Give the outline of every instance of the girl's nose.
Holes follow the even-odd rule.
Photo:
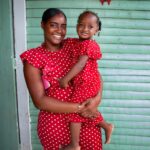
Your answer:
[[[86,25],[84,28],[84,31],[88,31],[88,27]]]

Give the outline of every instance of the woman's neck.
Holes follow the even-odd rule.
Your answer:
[[[60,47],[61,49],[61,44],[55,45],[48,42],[45,42],[44,45],[47,50],[53,52],[59,51]]]

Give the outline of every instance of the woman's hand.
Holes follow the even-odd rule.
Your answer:
[[[82,109],[81,114],[83,117],[93,118],[97,117],[97,106],[94,100],[90,99],[87,100],[87,101],[82,104],[82,105],[86,106]]]
[[[90,118],[94,118],[97,117],[98,113],[97,107],[98,107],[101,101],[101,93],[99,92],[95,97],[91,98],[90,98],[86,101],[83,103],[81,104],[85,106],[82,110],[83,111],[80,111],[81,116]]]

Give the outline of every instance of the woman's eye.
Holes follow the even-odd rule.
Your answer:
[[[58,26],[54,25],[49,25],[52,27],[56,28]]]
[[[62,29],[66,29],[66,25],[62,25],[62,27],[61,25]]]
[[[57,28],[59,26],[55,24],[50,24],[50,27]]]

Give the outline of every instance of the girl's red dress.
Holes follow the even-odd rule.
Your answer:
[[[73,79],[73,93],[70,100],[71,102],[80,103],[84,102],[85,101],[89,98],[91,98],[97,95],[100,89],[101,83],[100,73],[99,73],[98,69],[98,65],[97,60],[100,59],[101,59],[102,55],[99,45],[93,40],[88,40],[80,41],[79,39],[75,38],[69,40],[72,41],[72,50],[73,64],[76,64],[78,61],[80,56],[87,55],[88,57],[86,64],[81,72],[74,78]],[[71,122],[86,122],[90,121],[91,123],[91,119],[86,118],[82,117],[76,113],[73,113],[68,115],[68,120]],[[94,124],[99,124],[97,123],[103,120],[103,119],[100,113],[99,112],[99,116],[95,119],[92,120]]]
[[[73,39],[67,39],[62,43],[63,45],[62,49],[56,52],[51,52],[46,49],[43,45],[36,48],[31,49],[25,52],[20,56],[23,62],[26,61],[30,64],[37,68],[41,70],[42,75],[45,79],[49,81],[51,85],[50,86],[45,92],[46,92],[47,96],[53,97],[61,101],[68,101],[68,100],[73,92],[73,87],[70,85],[68,88],[64,89],[59,88],[58,79],[64,76],[71,68],[73,64],[73,59],[72,55],[73,51],[71,50],[72,46],[75,46],[72,44],[75,44]],[[39,113],[38,118],[38,122],[37,129],[39,138],[44,150],[59,150],[60,146],[65,146],[69,144],[70,142],[70,138],[69,123],[66,119],[66,114],[62,114],[46,112],[41,110]],[[102,141],[101,132],[100,128],[91,122],[90,121],[88,122],[82,123],[81,133],[80,136],[80,140],[81,150],[102,150]]]

